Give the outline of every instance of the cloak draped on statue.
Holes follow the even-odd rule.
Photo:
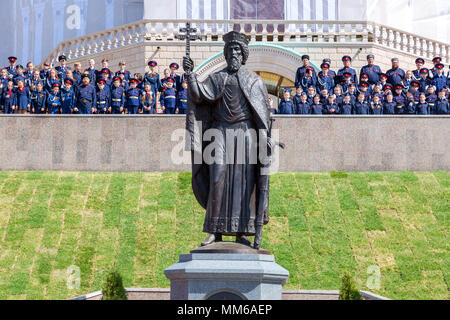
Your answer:
[[[187,142],[187,150],[191,151],[192,161],[192,186],[195,197],[202,207],[207,210],[203,232],[218,233],[226,235],[235,235],[239,233],[247,235],[255,235],[255,225],[260,226],[268,222],[269,192],[269,176],[267,168],[270,167],[270,162],[262,161],[259,157],[260,142],[266,144],[264,150],[268,150],[270,113],[267,89],[261,77],[242,66],[236,74],[240,89],[247,102],[243,103],[250,108],[251,120],[234,123],[219,122],[213,117],[214,109],[218,107],[224,94],[229,78],[234,76],[230,74],[226,68],[209,76],[204,82],[198,82],[194,73],[188,79],[190,89],[192,81],[197,81],[200,97],[193,96],[189,88],[186,127],[188,133]],[[217,129],[223,133],[228,129],[244,131],[255,128],[258,141],[246,141],[245,157],[248,161],[252,149],[247,147],[249,143],[257,143],[256,153],[257,163],[253,165],[221,165],[204,163],[203,152],[210,142],[202,140],[205,131],[212,128]],[[227,150],[223,141],[221,147],[226,153],[232,150]]]

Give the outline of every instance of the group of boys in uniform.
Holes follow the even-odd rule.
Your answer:
[[[292,96],[292,89],[285,87],[283,97],[277,109],[272,107],[270,112],[281,114],[359,114],[363,115],[398,114],[417,114],[421,115],[450,114],[449,102],[450,98],[450,71],[445,75],[444,66],[440,57],[435,57],[432,61],[434,66],[431,70],[424,67],[425,61],[422,57],[416,59],[417,70],[406,72],[400,68],[398,58],[392,58],[392,68],[385,73],[374,63],[375,57],[370,53],[367,57],[368,64],[361,68],[358,82],[358,74],[351,66],[352,57],[348,56],[342,57],[343,67],[336,73],[330,69],[330,59],[324,59],[318,74],[310,64],[309,55],[302,56],[303,64],[297,71],[295,83],[295,94]]]
[[[89,67],[82,73],[81,64],[76,63],[73,69],[67,66],[67,58],[64,54],[58,57],[59,65],[53,70],[47,62],[42,70],[36,70],[33,63],[29,62],[25,68],[21,65],[16,64],[17,58],[12,56],[8,58],[9,66],[0,70],[0,112],[7,114],[137,114],[158,114],[157,103],[159,99],[162,112],[168,114],[185,114],[187,106],[187,81],[175,72],[179,69],[178,63],[172,63],[162,78],[156,71],[157,62],[151,60],[148,64],[150,71],[143,76],[136,73],[133,78],[127,69],[124,61],[119,62],[119,70],[114,73],[109,68],[107,59],[102,60],[102,70],[95,70],[95,60],[89,60]]]

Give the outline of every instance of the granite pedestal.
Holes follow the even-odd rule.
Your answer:
[[[179,262],[164,271],[166,276],[171,282],[171,300],[282,300],[282,285],[288,280],[289,272],[275,262],[274,256],[265,250],[256,250],[240,244],[221,242],[193,250],[190,254],[180,255]]]

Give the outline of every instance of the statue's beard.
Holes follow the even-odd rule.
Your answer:
[[[228,69],[229,71],[234,73],[235,72],[239,71],[239,70],[242,65],[242,59],[241,57],[233,56],[227,59]]]

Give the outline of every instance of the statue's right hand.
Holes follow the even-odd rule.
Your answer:
[[[194,69],[194,64],[193,60],[189,57],[185,56],[183,59],[183,68],[186,74],[191,74]]]

